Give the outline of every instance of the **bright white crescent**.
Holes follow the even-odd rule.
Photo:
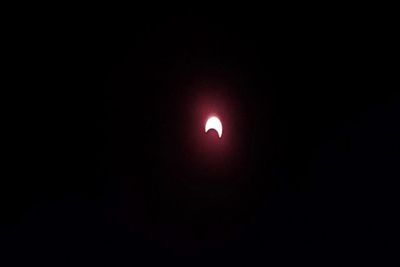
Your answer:
[[[213,129],[217,131],[219,138],[221,138],[222,134],[222,126],[221,122],[218,117],[212,116],[207,121],[205,127],[205,132],[208,132],[208,130]]]

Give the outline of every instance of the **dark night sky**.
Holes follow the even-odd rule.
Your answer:
[[[179,15],[154,12],[112,18],[104,15],[72,17],[68,19],[35,19],[33,23],[24,22],[13,47],[10,66],[17,102],[10,116],[12,143],[8,158],[17,162],[10,175],[4,175],[1,239],[9,259],[58,265],[133,265],[138,262],[159,264],[170,260],[188,264],[232,263],[304,261],[327,262],[348,258],[369,260],[382,249],[388,254],[395,250],[392,244],[399,173],[399,95],[387,78],[394,72],[382,60],[391,54],[375,45],[375,41],[390,42],[382,25],[350,13],[339,17],[322,14],[313,17],[298,15],[272,16],[275,12],[260,10],[224,12],[184,12]],[[214,108],[222,117],[226,136],[223,145],[216,143],[215,136],[202,134],[202,116]]]

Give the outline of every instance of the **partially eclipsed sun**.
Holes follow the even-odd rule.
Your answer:
[[[208,130],[213,129],[217,132],[220,139],[222,135],[222,126],[221,122],[218,117],[212,116],[207,121],[205,127],[205,132],[208,132]]]

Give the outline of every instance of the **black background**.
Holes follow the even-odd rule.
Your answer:
[[[2,243],[6,261],[38,262],[56,265],[133,265],[139,262],[161,264],[170,260],[192,265],[262,262],[301,262],[305,260],[324,264],[350,258],[354,261],[376,259],[396,251],[393,243],[397,207],[399,144],[399,97],[395,86],[389,82],[391,54],[386,49],[392,42],[387,30],[388,21],[362,16],[355,10],[345,14],[321,12],[313,16],[297,12],[277,14],[272,9],[196,12],[167,12],[160,9],[121,15],[91,12],[64,16],[39,16],[22,21],[13,35],[8,68],[11,79],[10,91],[15,100],[6,113],[10,124],[4,131],[10,135],[7,158],[16,165],[5,163],[12,170],[3,174],[2,227]],[[237,116],[231,118],[241,138],[232,139],[239,146],[234,160],[216,169],[200,162],[186,143],[192,128],[193,96],[204,93],[231,99]]]

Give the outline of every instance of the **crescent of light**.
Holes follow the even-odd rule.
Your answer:
[[[217,131],[219,138],[221,138],[222,134],[222,126],[221,122],[217,117],[213,116],[207,120],[205,127],[205,132],[208,132],[208,130],[213,129]]]

